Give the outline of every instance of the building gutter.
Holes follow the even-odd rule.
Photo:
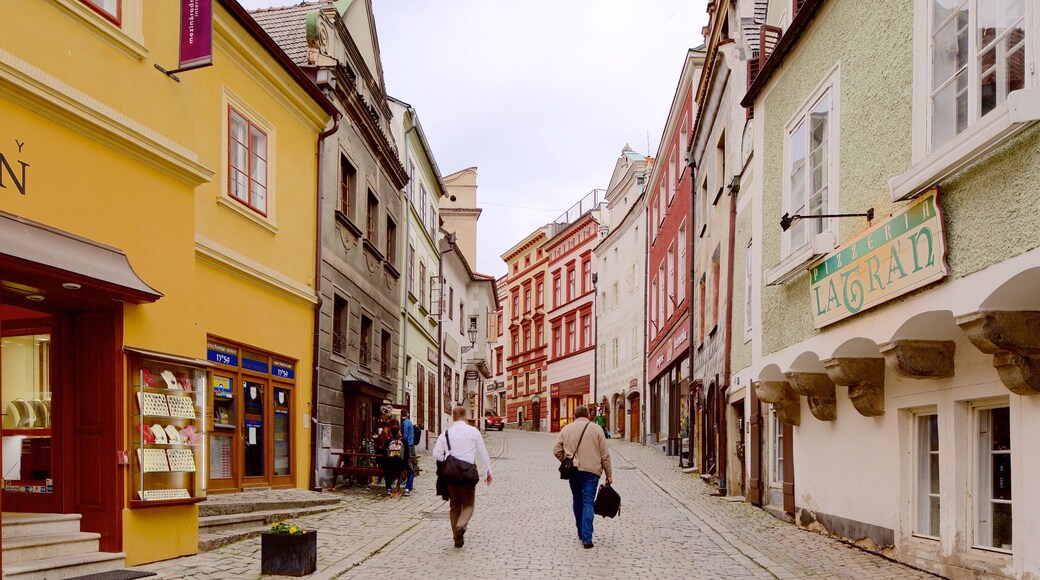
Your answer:
[[[445,254],[454,250],[455,246],[453,241],[447,239],[448,233],[445,237],[448,242],[448,246],[446,250],[441,251],[438,242],[438,278],[440,285],[440,293],[439,298],[441,303],[438,312],[438,332],[439,336],[438,353],[438,392],[437,396],[438,414],[437,419],[439,428],[443,417],[443,391],[444,387],[443,382],[444,333],[443,321],[444,311],[444,298],[443,293],[444,287],[443,264]]]
[[[322,167],[325,156],[325,143],[328,138],[338,132],[342,114],[335,109],[332,116],[332,126],[322,131],[318,137],[318,151],[316,163],[317,171],[317,194],[315,252],[315,285],[316,301],[313,308],[313,340],[312,363],[311,414],[310,442],[313,465],[310,478],[310,487],[315,490],[318,486],[317,474],[320,467],[318,463],[317,428],[319,424],[317,410],[318,406],[320,359],[320,324],[323,301],[321,288],[323,255],[322,231],[323,233],[323,197],[324,183]]]
[[[649,363],[649,334],[648,329],[651,324],[648,299],[649,286],[648,282],[649,266],[649,251],[651,235],[650,230],[651,219],[649,202],[644,209],[646,224],[644,244],[644,290],[643,294],[644,316],[643,338],[644,342],[644,356],[647,356],[647,363]],[[639,444],[645,444],[647,432],[645,426],[648,422],[648,412],[646,414],[648,378],[647,364],[643,364],[643,377],[640,400],[641,407],[640,412],[640,435],[642,439]]]
[[[696,368],[696,349],[694,345],[696,319],[694,306],[695,294],[695,270],[694,266],[697,235],[697,225],[694,220],[696,204],[696,182],[695,175],[696,163],[693,157],[692,146],[685,144],[690,176],[690,220],[688,258],[688,264],[684,267],[688,269],[687,292],[688,324],[688,352],[689,370],[687,379],[688,383],[688,391],[692,390],[694,384],[693,375]],[[697,436],[699,427],[694,419],[694,406],[691,399],[689,431],[690,445],[689,465],[694,466],[695,450],[698,446]],[[690,135],[691,143],[697,133],[693,131]],[[680,458],[682,453],[680,439]]]
[[[726,342],[724,346],[724,362],[723,385],[720,385],[721,395],[726,395],[732,382],[732,365],[731,361],[733,333],[733,304],[735,240],[735,228],[737,209],[737,198],[739,190],[734,192],[732,187],[730,193],[730,208],[729,215],[727,285],[726,320]],[[728,405],[728,397],[720,396],[719,417],[720,451],[726,450],[728,446],[726,432],[726,409]],[[728,449],[727,452],[718,454],[720,490],[728,488],[726,471],[728,467]]]
[[[407,248],[411,231],[411,197],[405,192],[405,205],[404,209],[406,220],[405,237],[405,266],[407,270],[405,274],[406,283],[402,285],[401,302],[402,331],[401,336],[401,369],[400,373],[403,399],[407,392],[408,381],[407,383],[408,359],[407,343],[409,323],[408,286],[407,281],[411,272],[412,264],[408,262],[410,255]],[[404,149],[405,167],[407,172],[409,160],[409,152],[408,141],[409,135],[415,128],[414,123],[405,133],[402,140]],[[414,110],[409,108],[413,120],[415,119]],[[409,404],[408,411],[411,416],[411,405]]]

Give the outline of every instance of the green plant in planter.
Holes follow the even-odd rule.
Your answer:
[[[317,560],[317,532],[313,530],[305,530],[297,525],[282,522],[272,526],[269,531],[261,535],[261,573],[265,575],[281,575],[300,576],[310,574],[316,570]]]
[[[300,527],[283,522],[272,525],[270,533],[276,534],[293,535],[299,535],[307,532]]]

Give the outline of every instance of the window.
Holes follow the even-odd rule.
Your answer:
[[[1006,100],[1008,93],[1026,87],[1026,1],[990,2],[975,0],[932,0],[928,28],[931,73],[928,93],[930,113],[930,152],[935,150],[955,137]]]
[[[555,275],[553,279],[553,306],[558,307],[561,303],[561,279],[559,275]]]
[[[385,329],[381,331],[380,349],[381,347],[381,366],[380,371],[383,376],[389,376],[391,356],[391,333]]]
[[[976,409],[976,420],[978,428],[977,467],[977,504],[975,545],[1005,551],[1012,551],[1012,489],[1011,470],[1012,466],[1009,407]]]
[[[529,266],[531,261],[531,258],[529,254],[525,256],[525,267]]]
[[[553,355],[557,357],[562,354],[561,331],[561,326],[553,326]]]
[[[500,309],[497,316],[497,335],[502,336],[504,332],[504,317],[503,313]]]
[[[530,351],[532,347],[531,342],[531,330],[529,327],[524,329],[524,351]]]
[[[532,295],[530,287],[526,287],[524,293],[524,306],[525,312],[530,312],[532,305]]]
[[[504,372],[503,357],[503,353],[502,348],[498,348],[496,352],[496,362],[497,374],[501,374]]]
[[[716,326],[719,321],[720,287],[720,261],[717,248],[715,257],[713,260],[711,273],[712,277],[711,282],[712,287],[711,320],[712,327]]]
[[[667,269],[666,280],[667,284],[674,284],[675,266],[675,255],[674,246],[670,246],[667,252],[667,257],[666,261]],[[667,317],[671,318],[676,302],[672,297],[676,293],[673,287],[670,295],[666,288],[666,293],[669,297],[667,305]]]
[[[332,337],[333,335],[333,353],[338,355],[345,356],[348,342],[349,320],[349,309],[347,300],[337,294],[334,297]]]
[[[772,466],[771,473],[771,482],[775,484],[781,484],[783,480],[784,466],[784,457],[783,453],[784,449],[783,438],[784,428],[775,411],[771,409],[770,413],[772,429],[771,448]]]
[[[669,164],[669,172],[667,180],[674,183],[678,181],[678,148],[673,149]],[[670,206],[674,199],[677,187],[667,187],[668,191],[668,203]]]
[[[464,322],[465,314],[464,316],[465,308],[465,303],[462,301],[460,301],[459,308],[459,330],[460,334],[465,334],[466,330],[464,327]],[[472,322],[474,328],[476,328],[476,320],[474,319],[470,322]]]
[[[567,281],[568,285],[567,292],[567,299],[568,301],[572,299],[576,296],[576,281],[575,272],[574,268],[569,268],[567,271]]]
[[[586,348],[592,345],[591,316],[585,314],[582,318],[582,348]]]
[[[649,295],[649,301],[648,306],[650,322],[649,326],[651,338],[652,339],[656,336],[658,328],[658,322],[656,306],[658,287],[658,280],[656,277],[652,282],[651,287],[651,291]]]
[[[612,353],[611,359],[612,359],[612,368],[617,368],[618,364],[619,356],[619,338],[615,337],[612,341],[612,345],[611,349]]]
[[[583,293],[586,293],[592,290],[591,269],[591,260],[585,260],[582,262],[583,278],[582,285]]]
[[[676,267],[678,271],[678,282],[676,290],[677,298],[677,302],[681,302],[686,299],[687,283],[687,273],[688,267],[686,258],[687,252],[686,226],[685,221],[679,227],[677,240],[678,246],[678,255]]]
[[[427,421],[425,406],[425,383],[426,371],[421,363],[416,362],[416,386],[415,390],[417,407],[416,417],[421,424],[429,427],[433,424]],[[435,404],[431,400],[431,405]]]
[[[229,195],[235,199],[265,217],[268,211],[267,198],[267,134],[236,110],[229,107],[229,153],[228,157]]]
[[[752,329],[752,295],[753,289],[752,285],[753,263],[752,243],[749,241],[746,251],[745,264],[745,310],[744,314],[745,324],[745,329],[746,333],[750,333]]]
[[[435,236],[438,225],[438,219],[436,214],[436,210],[432,202],[429,206],[429,224],[428,228],[431,236]]]
[[[429,217],[428,217],[426,208],[427,204],[427,193],[423,184],[419,184],[420,198],[418,202],[418,207],[420,222],[425,227],[427,227]]]
[[[414,203],[415,166],[413,162],[409,162],[408,167],[407,195],[410,201]]]
[[[81,0],[88,6],[103,16],[117,25],[121,23],[122,14],[121,13],[121,0]]]
[[[448,309],[447,307],[449,321],[454,319],[453,312],[454,296],[454,292],[453,287],[449,287]]]
[[[544,306],[544,282],[538,282],[536,296],[537,304],[539,307]]]
[[[536,346],[540,347],[544,345],[544,326],[540,324],[537,328],[537,339]]]
[[[658,293],[657,302],[658,308],[657,317],[662,325],[667,321],[666,313],[667,309],[665,303],[670,301],[668,297],[668,280],[665,276],[665,271],[663,263],[658,270],[658,279],[660,282],[658,286]]]
[[[370,342],[372,338],[372,320],[366,316],[361,316],[361,327],[359,343],[359,358],[360,364],[367,367],[370,363],[371,359],[371,355]]]
[[[519,303],[519,295],[516,293],[514,293],[512,303],[512,318],[518,318],[520,314]]]
[[[574,321],[569,321],[567,324],[567,346],[568,352],[573,352],[577,350],[577,345],[575,323]]]
[[[407,262],[405,265],[407,269],[407,288],[408,292],[414,295],[414,268],[415,252],[414,247],[410,244],[408,248]]]
[[[698,294],[697,298],[698,310],[698,332],[697,336],[698,340],[698,344],[702,344],[704,340],[705,328],[705,310],[706,288],[706,280],[703,274],[698,284]]]
[[[386,246],[385,259],[392,264],[396,259],[396,251],[397,237],[396,224],[392,218],[388,215],[386,221]]]
[[[345,155],[341,155],[340,164],[340,193],[339,208],[342,213],[352,220],[354,219],[357,174],[356,170]]]
[[[787,147],[785,213],[806,216],[833,213],[836,209],[836,179],[837,129],[836,117],[831,94],[838,95],[836,72],[827,79],[822,90],[817,92],[806,108],[790,123],[786,141]],[[796,220],[784,235],[785,255],[791,254],[812,241],[816,234],[831,229],[830,222],[817,219]]]
[[[377,240],[378,228],[378,209],[379,203],[378,199],[373,192],[369,191],[367,205],[367,236],[370,242],[374,244]]]
[[[914,533],[923,536],[938,538],[940,534],[940,476],[939,467],[940,463],[939,446],[938,418],[936,414],[915,415],[916,480]]]
[[[612,305],[615,309],[619,304],[619,281],[614,281],[612,285],[613,298]],[[606,301],[604,298],[604,304]]]
[[[419,269],[419,299],[420,305],[424,308],[426,308],[426,265],[420,260]]]

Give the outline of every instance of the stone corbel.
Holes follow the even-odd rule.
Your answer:
[[[822,421],[832,421],[836,419],[836,391],[835,384],[826,373],[800,372],[791,371],[784,373],[794,392],[807,397],[809,408],[814,417]]]
[[[830,379],[836,384],[848,387],[848,396],[856,409],[862,416],[873,417],[883,416],[885,409],[885,362],[883,358],[849,357],[837,357],[823,361],[824,366]]]
[[[759,381],[753,384],[758,398],[762,401],[772,404],[778,418],[785,423],[794,426],[800,425],[800,399],[787,381]]]
[[[954,341],[920,340],[902,339],[880,345],[880,350],[885,359],[895,372],[901,377],[917,379],[934,379],[953,378],[955,369],[955,345]]]
[[[956,322],[965,333],[974,346],[984,353],[993,355],[992,363],[1005,386],[1014,393],[1026,396],[1040,394],[1040,311],[978,311],[958,318]]]

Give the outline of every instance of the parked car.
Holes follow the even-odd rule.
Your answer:
[[[485,430],[497,429],[501,432],[504,428],[504,419],[493,412],[487,412],[485,415]]]

